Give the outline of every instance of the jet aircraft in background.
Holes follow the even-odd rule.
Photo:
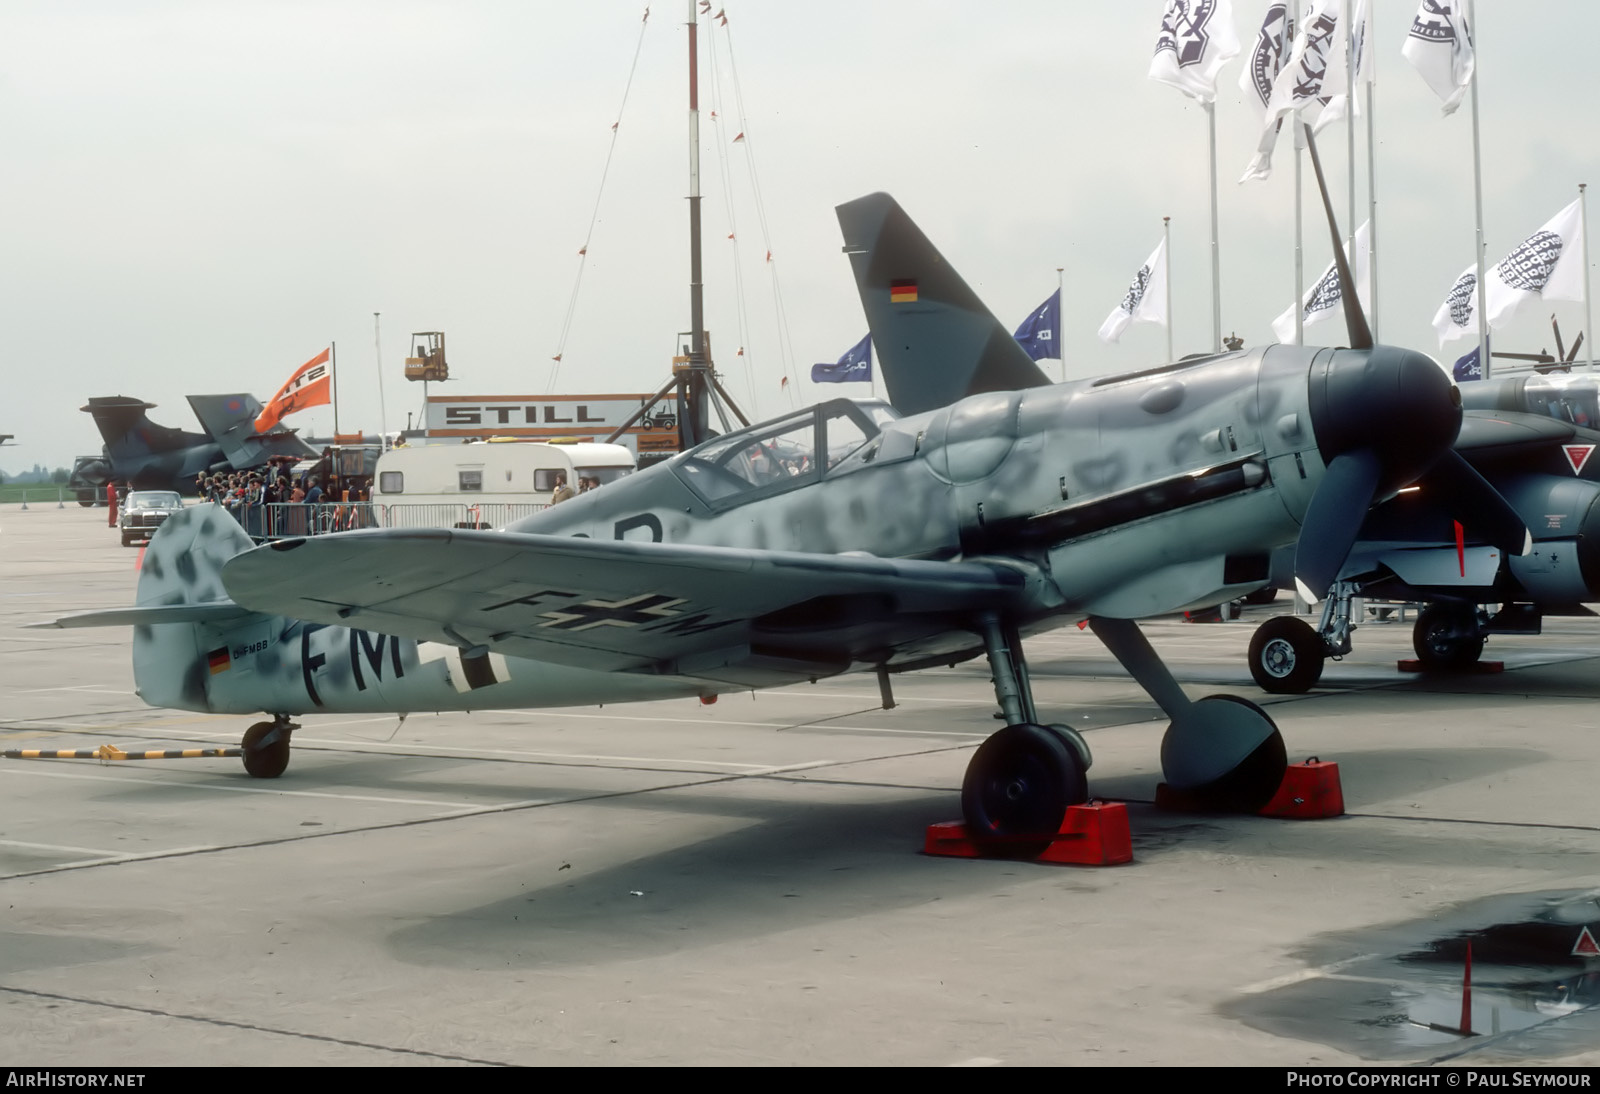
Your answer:
[[[1600,600],[1600,459],[1591,458],[1600,444],[1600,378],[1592,374],[1542,375],[1535,373],[1460,384],[1465,416],[1455,448],[1513,506],[1530,531],[1532,547],[1526,555],[1509,554],[1479,537],[1468,523],[1458,537],[1451,515],[1427,489],[1404,493],[1371,511],[1315,627],[1295,615],[1265,621],[1253,635],[1249,656],[1252,675],[1265,691],[1301,693],[1318,683],[1327,657],[1349,654],[1358,624],[1352,601],[1363,598],[1425,603],[1413,630],[1413,647],[1424,668],[1437,671],[1466,668],[1478,660],[1490,634],[1540,634],[1545,615],[1593,615],[1585,604]],[[1290,588],[1289,556],[1281,553],[1275,560],[1275,582]]]
[[[80,457],[68,483],[83,504],[92,504],[107,482],[126,483],[137,489],[188,490],[198,474],[248,470],[266,465],[271,457],[314,458],[318,452],[289,429],[279,427],[257,434],[253,424],[263,405],[248,392],[222,395],[193,395],[186,397],[205,432],[197,433],[155,424],[144,413],[157,404],[124,396],[91,398],[81,410],[91,415],[105,443],[101,457]]]
[[[1351,349],[1269,345],[1097,379],[1053,385],[892,199],[876,193],[838,207],[839,222],[892,402],[838,399],[731,433],[500,530],[375,530],[280,541],[255,549],[235,522],[212,506],[188,509],[168,520],[148,549],[134,607],[67,617],[50,626],[133,624],[138,694],[157,707],[272,716],[244,733],[245,769],[266,778],[286,769],[295,717],[320,713],[519,708],[710,696],[858,672],[876,673],[888,706],[895,674],[986,657],[1004,725],[975,751],[963,780],[962,811],[974,829],[1004,834],[1055,832],[1068,806],[1087,799],[1088,747],[1070,727],[1042,724],[1020,643],[1025,636],[1072,623],[1087,625],[1170,717],[1160,756],[1168,783],[1222,808],[1256,809],[1276,791],[1286,766],[1283,737],[1261,707],[1228,695],[1189,700],[1134,621],[1221,601],[1265,586],[1273,550],[1297,542],[1296,576],[1311,593],[1326,593],[1370,504],[1420,480],[1505,547],[1520,548],[1527,531],[1502,499],[1451,450],[1462,419],[1455,387],[1427,355],[1373,343],[1358,304],[1347,294]]]

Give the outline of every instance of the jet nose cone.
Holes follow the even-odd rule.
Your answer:
[[[1310,395],[1312,426],[1324,461],[1357,450],[1371,451],[1381,467],[1380,492],[1392,491],[1420,477],[1454,442],[1461,426],[1460,392],[1442,370],[1430,357],[1413,351],[1380,345],[1368,350],[1337,350],[1326,362],[1313,368]]]

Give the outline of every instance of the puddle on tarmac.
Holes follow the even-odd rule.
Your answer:
[[[1554,1058],[1600,1047],[1600,901],[1599,890],[1519,894],[1474,901],[1417,921],[1319,938],[1296,956],[1307,965],[1307,978],[1243,995],[1222,1012],[1266,1032],[1325,1044],[1371,1059],[1433,1059],[1463,1053],[1478,1059]],[[1470,1037],[1461,1034],[1464,972],[1469,941],[1472,955]]]

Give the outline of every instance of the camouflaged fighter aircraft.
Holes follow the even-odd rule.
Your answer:
[[[1315,626],[1295,616],[1275,617],[1259,626],[1250,644],[1249,665],[1260,687],[1274,693],[1301,693],[1318,683],[1327,657],[1350,653],[1359,620],[1352,601],[1360,597],[1424,603],[1413,630],[1413,647],[1423,667],[1431,671],[1462,670],[1479,660],[1489,635],[1537,635],[1545,615],[1592,615],[1586,604],[1600,600],[1600,460],[1591,459],[1600,439],[1600,378],[1590,374],[1559,376],[1523,375],[1462,383],[1463,424],[1454,448],[1506,498],[1531,531],[1531,550],[1520,556],[1507,553],[1467,529],[1457,535],[1448,509],[1426,490],[1409,491],[1372,509]],[[1274,583],[1290,588],[1292,559],[1284,551],[1274,556]]]
[[[1052,385],[890,197],[878,193],[838,207],[839,222],[894,406],[842,398],[713,439],[658,465],[499,530],[373,530],[281,541],[254,549],[235,523],[215,507],[190,508],[166,523],[148,548],[134,608],[66,618],[53,625],[132,624],[138,694],[152,705],[219,713],[271,713],[243,736],[246,771],[267,778],[285,770],[294,716],[317,713],[439,711],[571,705],[714,695],[860,672],[877,673],[888,705],[892,675],[986,656],[1005,725],[976,750],[963,781],[962,811],[975,828],[1008,835],[1056,831],[1068,806],[1087,799],[1088,748],[1070,728],[1040,724],[1020,641],[1024,636],[1083,620],[1171,718],[1160,753],[1167,782],[1225,808],[1258,808],[1278,787],[1286,765],[1283,737],[1259,706],[1225,695],[1188,700],[1133,620],[1224,600],[1265,585],[1272,549],[1299,540],[1297,574],[1309,591],[1326,592],[1370,503],[1427,474],[1469,511],[1498,514],[1520,544],[1526,532],[1494,491],[1449,451],[1461,421],[1456,388],[1430,357],[1372,343],[1358,305],[1350,315],[1353,349],[1270,346],[1098,379]]]

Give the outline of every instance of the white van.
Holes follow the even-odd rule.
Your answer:
[[[466,443],[392,448],[379,459],[371,501],[386,508],[386,526],[437,526],[441,524],[498,527],[550,505],[560,477],[575,492],[599,488],[635,470],[633,452],[621,445],[585,442],[535,442],[493,439]],[[444,512],[440,506],[462,507],[460,512]]]

